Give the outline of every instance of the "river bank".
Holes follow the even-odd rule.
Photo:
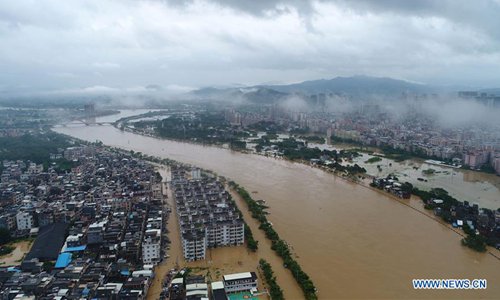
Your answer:
[[[370,186],[365,177],[372,178],[376,178],[372,175],[360,174],[352,174],[335,170],[324,165],[313,164],[308,161],[300,160],[294,160],[279,156],[274,156],[263,155],[268,157],[284,159],[293,163],[300,163],[314,168],[318,168],[326,172],[330,173],[334,176],[338,176],[343,179],[356,183],[360,184],[364,187],[379,191],[379,189],[376,189]],[[162,139],[161,137],[150,135],[141,131],[126,127],[127,130],[135,134],[147,136],[154,138]],[[448,228],[459,234],[463,237],[465,237],[465,235],[454,228],[449,224],[445,222],[441,219],[435,218],[431,218],[432,220],[440,222],[442,224],[446,224]],[[488,253],[492,255],[497,258],[500,257],[500,252],[492,246],[487,248]],[[233,150],[246,154],[251,154],[264,155],[261,153],[251,153],[247,150]],[[424,215],[429,216],[423,207],[419,209],[409,206],[410,207],[424,213]],[[381,157],[375,156],[370,159],[377,158],[377,162],[383,159],[379,158]],[[432,160],[431,162],[426,161],[426,163],[435,164]],[[401,204],[407,205],[406,203],[400,201]],[[216,147],[220,147],[220,145],[213,145]],[[187,141],[195,144],[197,144],[192,141]],[[394,195],[389,195],[395,198]],[[203,144],[205,146],[211,146],[207,145]]]
[[[500,293],[500,271],[498,260],[489,255],[479,254],[459,245],[461,237],[436,222],[431,222],[420,213],[401,205],[388,195],[352,183],[317,169],[301,164],[254,155],[246,155],[225,149],[156,139],[121,131],[110,126],[57,128],[59,132],[90,141],[100,140],[108,145],[163,158],[169,158],[208,169],[237,182],[259,199],[265,199],[270,211],[269,219],[281,237],[291,245],[297,255],[297,260],[312,279],[318,289],[320,298],[362,298],[367,296],[379,298],[492,298]],[[477,291],[447,291],[413,290],[410,283],[413,278],[488,278],[488,289]]]
[[[411,183],[420,189],[429,190],[432,188],[439,187],[446,189],[451,195],[460,200],[465,200],[471,203],[478,203],[480,207],[496,210],[500,207],[500,177],[492,174],[463,169],[451,168],[447,166],[437,165],[426,162],[425,159],[415,158],[402,161],[398,161],[382,156],[371,156],[372,150],[376,152],[376,148],[366,148],[371,151],[364,151],[354,148],[357,145],[342,144],[334,145],[309,143],[310,147],[319,147],[319,149],[334,150],[351,149],[357,151],[361,151],[361,156],[354,158],[351,164],[357,164],[367,170],[366,175],[377,177],[384,177],[390,174],[394,174],[406,181]],[[242,153],[264,155],[250,150],[234,149],[218,144],[212,144],[200,143],[189,140],[172,139],[182,143],[190,143],[213,147],[219,147],[222,149],[229,149],[233,151],[238,151]],[[133,133],[160,139],[164,138],[133,128],[125,127],[125,130]],[[422,174],[422,170],[428,169],[433,167],[436,172],[430,175]],[[374,163],[367,163],[372,157],[379,157],[381,161]],[[422,177],[426,178],[425,181],[418,180]],[[281,139],[285,135],[279,135]]]
[[[280,258],[270,249],[270,242],[259,229],[259,224],[252,218],[244,201],[235,191],[226,186],[237,206],[242,213],[244,219],[252,231],[255,239],[259,241],[259,249],[255,252],[248,250],[245,246],[216,248],[207,250],[207,259],[201,261],[187,262],[183,258],[181,241],[175,205],[170,188],[166,189],[166,206],[172,210],[167,224],[168,236],[171,242],[167,251],[169,257],[156,267],[155,272],[155,278],[148,292],[148,299],[157,299],[161,292],[163,279],[170,269],[191,268],[192,274],[203,275],[210,281],[215,281],[222,280],[222,275],[227,274],[252,271],[257,273],[259,284],[264,282],[262,275],[258,270],[259,260],[262,258],[266,259],[272,266],[277,278],[278,283],[284,290],[285,297],[289,299],[301,299],[302,292],[288,270],[284,268]],[[159,166],[159,171],[165,181],[169,181],[170,176],[168,167],[163,166]],[[261,299],[266,299],[267,297],[260,296]]]
[[[208,254],[208,262],[202,261],[187,264],[184,262],[183,267],[187,266],[193,269],[195,274],[206,276],[209,280],[221,280],[221,274],[225,274],[237,272],[241,272],[240,268],[234,269],[236,261],[238,265],[246,265],[238,254],[240,251],[233,251],[232,248],[222,248],[218,249],[212,249]],[[429,211],[425,209],[423,204],[420,198],[413,196],[409,199],[403,199],[389,194],[389,196],[398,202],[440,224],[462,237],[465,236],[462,231],[457,230]],[[238,207],[244,214],[244,219],[247,220],[252,217],[248,210],[248,205],[239,193],[235,191],[234,183],[225,186],[228,189],[235,200]],[[369,190],[388,195],[387,193],[372,187],[364,181],[356,182]],[[492,248],[487,252],[498,260],[499,258],[498,253],[493,253],[498,251]],[[336,176],[330,169],[309,165],[312,168],[317,168],[325,172],[329,172]],[[260,227],[256,227],[252,224],[251,229],[260,233]],[[223,264],[218,263],[221,254],[225,258]],[[349,178],[338,177],[350,182],[353,181]],[[248,255],[255,254],[250,251],[246,251]],[[293,256],[298,259],[298,255],[294,253]],[[253,259],[251,265],[255,263],[255,259]],[[269,241],[264,234],[263,238]],[[166,268],[165,273],[170,269]],[[288,268],[282,268],[286,271]],[[178,263],[176,268],[179,268]],[[224,251],[219,249],[226,249]],[[240,258],[235,260],[234,258]],[[214,273],[216,276],[214,279]]]

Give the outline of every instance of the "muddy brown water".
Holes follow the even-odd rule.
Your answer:
[[[290,243],[299,262],[312,279],[318,289],[318,295],[321,299],[346,298],[498,298],[500,294],[500,261],[491,255],[476,253],[460,245],[461,237],[451,230],[384,194],[366,188],[305,165],[253,155],[239,153],[224,149],[152,138],[121,131],[110,126],[56,127],[56,131],[89,141],[99,140],[108,145],[173,159],[212,170],[237,182],[250,191],[256,191],[254,198],[265,199],[271,213],[269,218],[282,238]],[[412,278],[484,278],[488,280],[488,288],[484,290],[413,290]]]

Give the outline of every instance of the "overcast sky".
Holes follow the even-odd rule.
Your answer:
[[[183,91],[192,88],[213,85],[222,85],[296,82],[306,80],[360,74],[391,77],[432,84],[486,87],[500,87],[500,0],[438,0],[434,1],[362,0],[341,1],[271,0],[215,0],[211,1],[151,0],[14,0],[0,2],[0,93],[39,91],[64,92],[141,91],[146,85],[155,84],[171,91]]]

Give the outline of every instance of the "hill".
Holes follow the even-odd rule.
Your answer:
[[[325,79],[306,81],[300,83],[284,85],[260,85],[243,88],[217,88],[211,87],[203,88],[190,93],[198,98],[227,100],[236,99],[241,99],[249,101],[253,103],[275,103],[285,99],[292,94],[297,94],[305,96],[322,93],[340,95],[356,99],[365,99],[373,97],[383,97],[394,98],[406,93],[415,94],[430,93],[434,93],[440,90],[439,88],[407,81],[383,77],[355,76],[350,77],[338,77],[331,79]]]

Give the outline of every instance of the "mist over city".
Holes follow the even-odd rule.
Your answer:
[[[430,0],[414,1],[372,0],[74,0],[0,1],[0,265],[0,299],[135,299],[258,300],[307,299],[497,299],[500,291],[500,0]]]

